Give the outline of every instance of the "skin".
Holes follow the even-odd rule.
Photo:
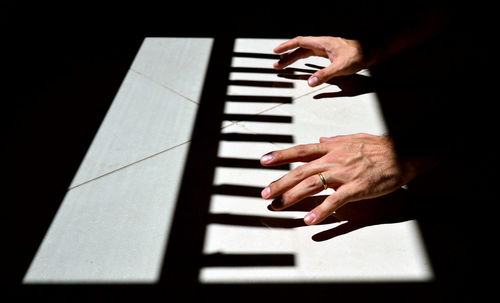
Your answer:
[[[273,166],[297,162],[306,162],[264,188],[261,194],[264,199],[273,199],[271,206],[274,210],[282,210],[308,197],[324,190],[323,184],[318,174],[323,174],[329,188],[333,188],[335,192],[326,198],[321,204],[310,211],[304,218],[305,224],[314,225],[322,221],[340,207],[350,202],[373,198],[388,194],[398,189],[423,172],[437,165],[433,158],[408,159],[400,160],[395,151],[394,144],[390,137],[365,134],[354,134],[320,139],[320,143],[301,145],[290,148],[271,152],[263,156],[260,161],[263,166]],[[274,63],[274,68],[281,69],[299,60],[312,56],[321,56],[329,59],[331,64],[311,75],[307,83],[312,87],[319,85],[337,76],[351,75],[378,62],[382,58],[398,52],[406,47],[398,44],[387,54],[365,55],[358,41],[335,37],[306,37],[298,36],[277,46],[273,52],[281,54],[278,62]]]
[[[277,46],[274,50],[275,53],[281,53],[279,61],[274,64],[274,68],[281,69],[299,60],[312,56],[319,56],[327,58],[331,61],[330,65],[316,72],[309,77],[308,82],[309,86],[314,87],[328,81],[333,77],[349,75],[353,74],[368,66],[369,62],[365,58],[360,43],[356,40],[352,40],[336,37],[306,37],[298,36]]]
[[[313,225],[322,221],[340,207],[349,202],[378,197],[395,191],[415,177],[418,172],[414,169],[419,165],[413,161],[403,163],[399,161],[394,149],[392,140],[387,136],[378,136],[367,134],[356,134],[326,138],[320,138],[320,143],[295,146],[291,148],[271,152],[261,157],[261,164],[265,166],[273,166],[296,162],[307,162],[305,164],[296,168],[281,178],[268,185],[262,192],[262,198],[267,199],[275,199],[270,206],[275,210],[282,210],[308,197],[324,190],[319,174],[320,172],[325,178],[329,188],[333,188],[336,192],[329,196],[318,206],[309,212],[304,218],[306,224]]]

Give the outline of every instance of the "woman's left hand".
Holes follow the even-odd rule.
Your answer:
[[[309,225],[317,224],[333,213],[337,209],[346,203],[381,196],[396,190],[414,178],[417,173],[414,165],[400,162],[396,154],[392,140],[387,136],[378,136],[366,134],[356,134],[326,138],[321,138],[320,143],[301,145],[282,150],[271,152],[261,157],[261,164],[265,166],[273,166],[296,162],[307,162],[288,173],[278,180],[271,183],[262,192],[262,198],[267,199],[275,199],[270,206],[275,210],[282,210],[300,201],[325,189],[322,179],[319,174],[323,176],[327,187],[332,188],[336,191],[326,198],[323,202],[308,213],[304,218],[305,223]]]

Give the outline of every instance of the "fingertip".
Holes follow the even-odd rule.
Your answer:
[[[268,165],[272,163],[273,159],[273,157],[271,153],[270,153],[263,155],[260,160],[261,164],[264,165]]]
[[[318,222],[318,217],[316,213],[312,211],[311,210],[304,218],[304,222],[308,225],[313,225]]]
[[[310,87],[314,87],[320,84],[320,79],[319,81],[318,77],[313,75],[314,76],[311,76],[308,80],[308,84]]]
[[[263,189],[261,193],[262,198],[267,199],[269,199],[271,194],[271,192],[270,187],[267,187]]]
[[[304,222],[308,225],[314,225],[319,223],[326,219],[329,216],[339,207],[337,201],[338,203],[338,196],[334,193],[326,198],[321,204],[317,206],[308,213],[304,218]]]

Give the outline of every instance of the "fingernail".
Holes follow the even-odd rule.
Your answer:
[[[267,199],[270,195],[271,192],[270,187],[267,187],[263,189],[261,193],[261,196],[265,199]]]
[[[319,80],[316,76],[313,76],[308,79],[308,83],[310,86],[314,86],[318,84]]]
[[[266,163],[271,162],[273,157],[272,156],[271,154],[267,154],[261,157],[261,162]]]
[[[317,217],[315,213],[311,212],[307,214],[304,218],[305,223],[309,225],[313,224],[316,221]]]

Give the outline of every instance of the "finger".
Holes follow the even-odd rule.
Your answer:
[[[320,143],[333,142],[348,142],[352,143],[363,142],[372,141],[378,137],[380,137],[375,135],[364,133],[358,133],[356,134],[344,135],[340,135],[329,137],[320,137],[319,141]]]
[[[315,144],[307,144],[299,145],[286,149],[271,152],[261,157],[260,161],[263,166],[274,166],[286,164],[296,162],[308,162],[318,158],[322,156],[328,152],[322,144],[313,143]]]
[[[299,48],[293,51],[282,55],[279,61],[274,63],[273,67],[277,69],[282,69],[289,65],[290,65],[299,60],[302,59],[306,58],[314,54],[311,50],[303,48]]]
[[[317,224],[321,222],[329,216],[336,210],[347,203],[353,201],[354,194],[356,191],[356,187],[354,183],[348,183],[339,187],[336,192],[326,198],[321,204],[316,207],[311,211],[304,217],[304,222],[308,225],[312,225]]]
[[[308,36],[306,37],[302,36],[298,36],[294,38],[283,43],[276,47],[273,51],[276,53],[282,53],[289,50],[299,47],[310,49],[322,49],[324,48],[321,42],[323,40],[319,37],[314,37]]]
[[[305,179],[311,176],[316,175],[321,172],[326,170],[325,164],[318,159],[297,167],[279,179],[273,182],[263,189],[261,196],[265,199],[272,199],[278,197],[289,190],[294,187]]]
[[[331,142],[335,141],[335,137],[336,139],[335,135],[334,137],[320,137],[319,142],[322,143],[327,142]]]
[[[328,81],[334,77],[339,75],[339,70],[337,65],[333,63],[328,66],[324,68],[319,70],[309,77],[308,82],[309,86],[314,87],[324,83]]]
[[[271,207],[275,210],[281,210],[295,204],[308,197],[316,194],[324,190],[325,190],[321,177],[317,174],[310,176],[302,181],[292,188],[284,193],[272,202]],[[336,188],[340,184],[338,180],[335,179],[335,174],[330,171],[321,173],[325,179],[327,183],[327,187],[332,187]]]
[[[299,36],[284,42],[274,48],[273,52],[276,53],[282,53],[293,49],[298,47],[299,43],[298,41],[302,38]]]

